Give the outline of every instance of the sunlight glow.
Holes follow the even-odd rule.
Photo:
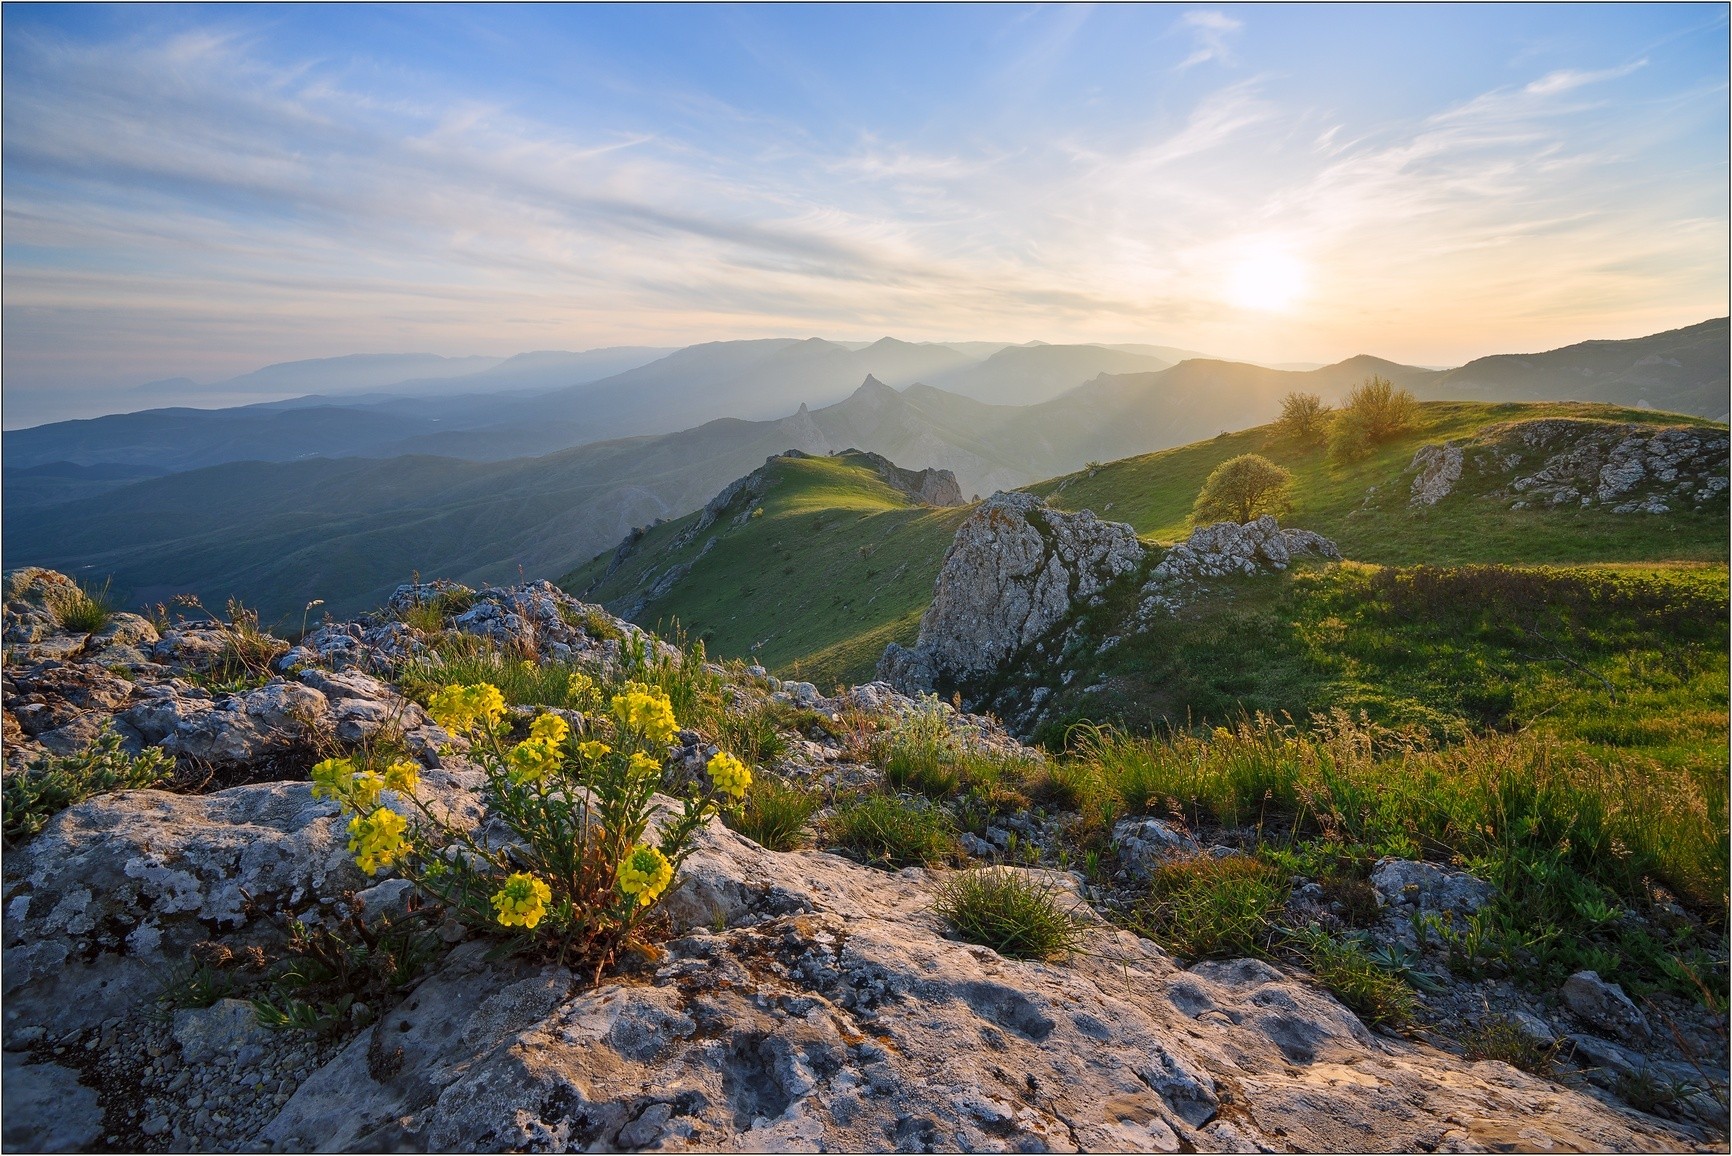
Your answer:
[[[1303,294],[1306,287],[1305,267],[1296,257],[1277,249],[1259,248],[1244,256],[1231,271],[1227,288],[1227,299],[1238,307],[1273,312],[1285,312],[1291,309]]]

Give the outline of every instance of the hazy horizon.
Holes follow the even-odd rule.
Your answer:
[[[1421,366],[1661,332],[1728,313],[1726,9],[1713,5],[1223,7],[1080,8],[9,6],[4,10],[4,396],[8,410],[78,416],[108,411],[116,393],[158,379],[222,380],[279,362],[385,352],[477,356],[770,337],[1171,345],[1256,363],[1332,363],[1361,352]]]

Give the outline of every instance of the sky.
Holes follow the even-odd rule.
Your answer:
[[[1163,6],[118,6],[6,4],[3,20],[3,394],[7,417],[100,413],[124,389],[164,377],[218,380],[278,361],[356,353],[429,352],[450,356],[779,336],[867,339],[1151,342],[1251,360],[1330,362],[1362,351],[1426,366],[1660,331],[1728,313],[1728,10],[1726,4]]]

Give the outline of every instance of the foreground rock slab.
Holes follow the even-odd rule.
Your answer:
[[[1020,962],[947,937],[929,908],[934,878],[917,869],[890,875],[820,852],[776,854],[715,828],[670,904],[680,935],[651,971],[586,990],[557,966],[487,963],[484,943],[461,945],[438,972],[300,1088],[260,1138],[278,1150],[599,1150],[1342,1151],[1527,1149],[1617,1151],[1680,1147],[1686,1138],[1499,1063],[1469,1064],[1424,1046],[1372,1033],[1329,995],[1287,971],[1259,961],[1215,962],[1184,970],[1154,944],[1096,921],[1084,953],[1065,963]]]

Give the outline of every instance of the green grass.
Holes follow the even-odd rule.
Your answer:
[[[1309,731],[1263,719],[1216,732],[1141,739],[1098,731],[1081,753],[1095,790],[1112,803],[1123,799],[1123,779],[1133,777],[1196,825],[1223,823],[1257,827],[1279,878],[1294,870],[1317,874],[1328,860],[1368,860],[1385,855],[1459,862],[1497,887],[1498,899],[1451,943],[1461,972],[1506,969],[1552,984],[1588,966],[1639,992],[1663,989],[1699,998],[1698,978],[1724,1000],[1728,841],[1726,777],[1624,756],[1606,757],[1585,744],[1565,742],[1534,732],[1480,735],[1442,745],[1336,717]],[[1216,925],[1251,926],[1249,900],[1238,906],[1172,885],[1171,915],[1149,916],[1186,953],[1206,953]],[[1687,902],[1705,922],[1656,932],[1620,920],[1621,910],[1648,910],[1656,887]]]
[[[790,851],[798,849],[804,842],[807,823],[822,802],[821,796],[761,772],[756,777],[743,805],[737,812],[724,812],[724,821],[730,828],[771,851]]]
[[[990,948],[1008,957],[1020,959],[1055,960],[1066,957],[1081,947],[1084,923],[1066,903],[1064,893],[1054,885],[1024,873],[1002,868],[988,868],[960,872],[944,880],[936,891],[934,909],[961,939]]]
[[[1509,510],[1507,502],[1471,500],[1469,485],[1431,509],[1410,510],[1404,473],[1419,446],[1449,440],[1466,440],[1501,422],[1561,417],[1620,423],[1709,426],[1715,423],[1682,415],[1577,403],[1521,403],[1433,402],[1420,404],[1416,427],[1350,464],[1331,463],[1325,450],[1275,437],[1272,426],[1260,426],[1202,442],[1110,463],[1091,473],[1083,471],[1029,487],[1063,510],[1092,509],[1100,516],[1130,523],[1142,536],[1161,542],[1180,541],[1189,534],[1192,503],[1210,472],[1224,460],[1246,453],[1260,453],[1293,472],[1292,509],[1282,523],[1314,530],[1335,539],[1348,559],[1385,564],[1552,563],[1726,559],[1728,519],[1725,503],[1708,513],[1678,511],[1663,517],[1617,515],[1598,508]]]
[[[1413,1018],[1417,1006],[1412,989],[1403,981],[1377,965],[1356,941],[1334,939],[1319,932],[1303,932],[1295,937],[1295,950],[1311,973],[1369,1026],[1403,1026]]]
[[[836,844],[864,863],[889,869],[937,864],[955,853],[954,823],[943,809],[924,801],[909,801],[894,796],[870,795],[843,805],[829,823],[829,834]]]
[[[62,629],[76,633],[94,633],[106,627],[116,610],[110,595],[111,579],[98,588],[79,583],[73,589],[63,592],[57,591],[48,601],[48,608]]]
[[[912,641],[943,556],[967,508],[934,509],[913,504],[861,460],[844,455],[833,458],[780,459],[770,467],[774,483],[758,499],[744,499],[681,548],[673,543],[698,517],[691,515],[649,530],[623,567],[591,589],[612,558],[611,552],[559,579],[559,585],[581,597],[618,607],[674,565],[691,563],[692,572],[636,615],[645,626],[676,619],[716,655],[757,659],[784,676],[814,681],[824,690],[836,682],[866,681],[888,640]],[[764,512],[735,526],[735,516],[752,508]]]
[[[1276,918],[1286,900],[1287,888],[1277,869],[1249,855],[1218,858],[1206,855],[1162,863],[1153,874],[1148,895],[1133,917],[1135,927],[1187,961],[1270,955],[1277,933]]]
[[[1072,685],[1056,689],[1057,717],[1104,720],[1141,730],[1227,724],[1256,712],[1302,720],[1336,708],[1390,727],[1456,740],[1484,730],[1529,730],[1582,745],[1603,757],[1636,756],[1704,778],[1724,774],[1727,725],[1727,569],[1706,563],[1650,566],[1383,568],[1348,565],[1308,569],[1275,578],[1233,580],[1175,617],[1159,616],[1101,657],[1085,644]],[[1086,612],[1082,630],[1089,642],[1118,633],[1131,610],[1122,591],[1119,602]],[[1126,784],[1131,809],[1146,805],[1148,792],[1131,779]],[[1062,742],[1065,729],[1056,725],[1042,737]],[[1016,677],[1032,684],[1044,671],[1033,669]],[[1004,693],[1026,693],[1020,682],[1006,682]],[[1096,683],[1105,689],[1084,695],[1079,688]]]

